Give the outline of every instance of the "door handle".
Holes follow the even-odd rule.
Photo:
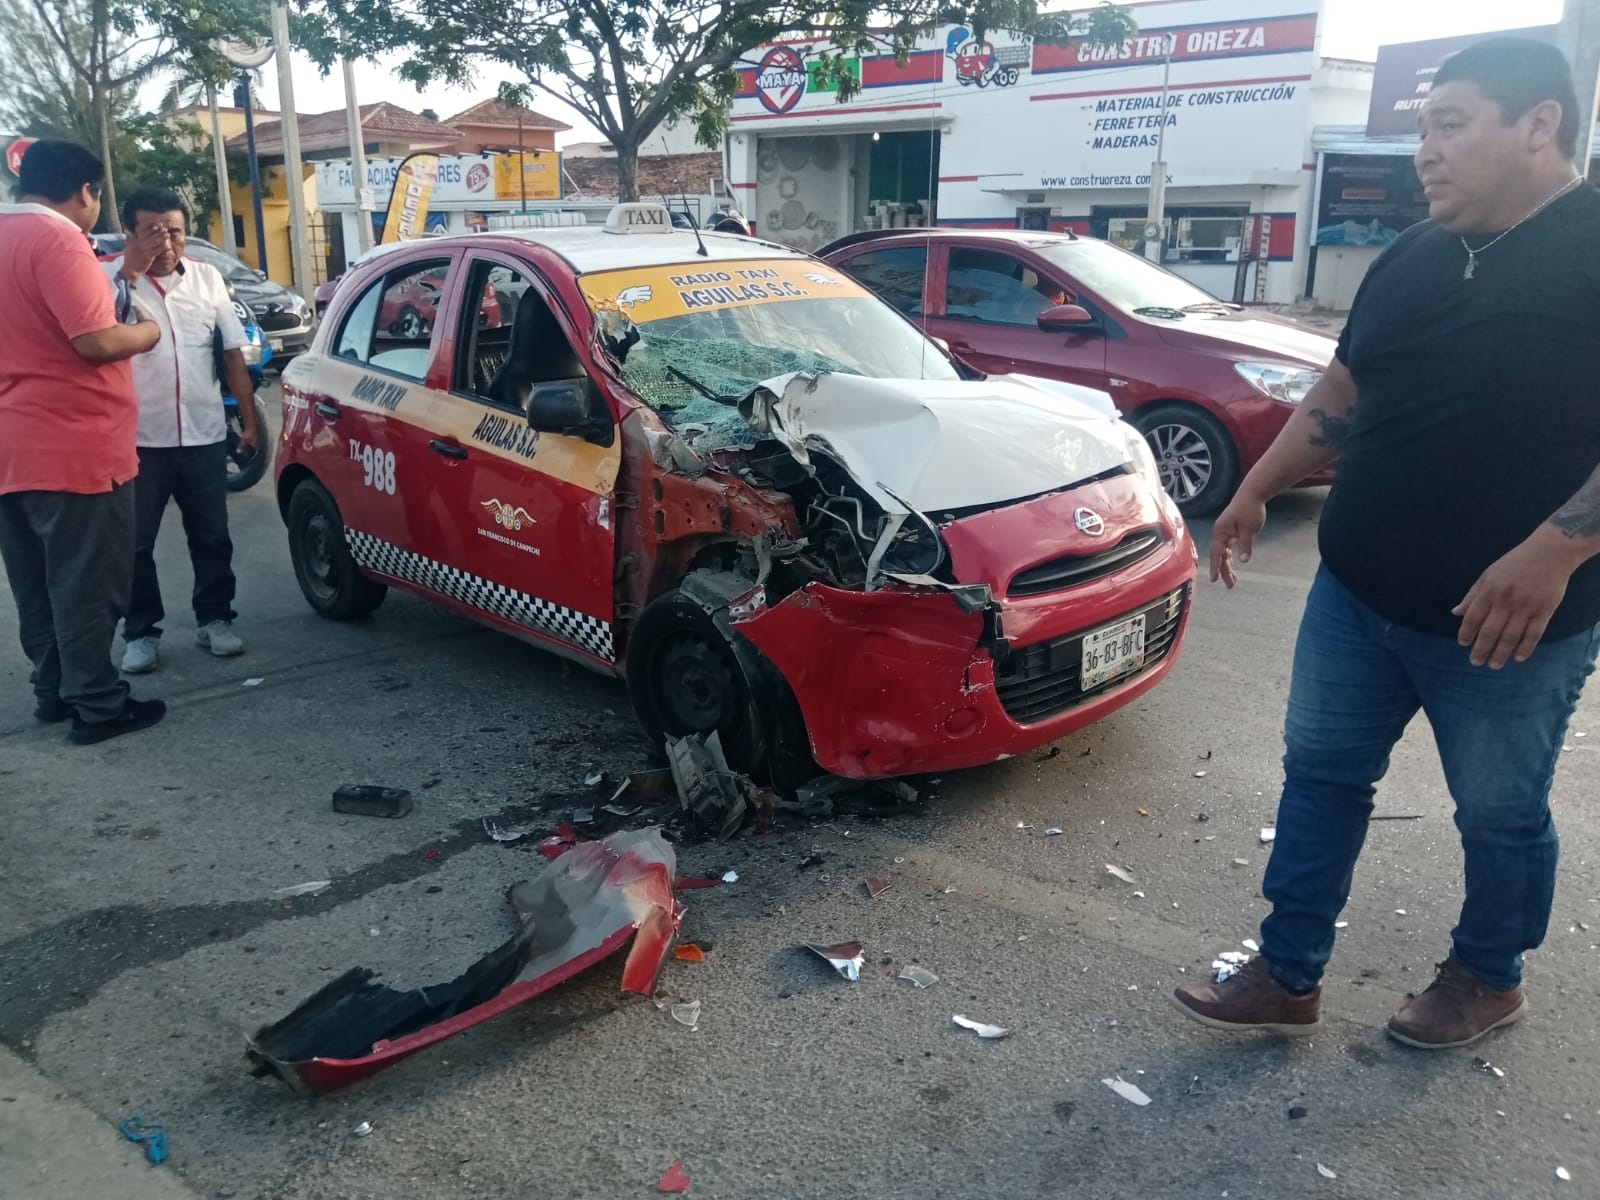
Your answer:
[[[342,414],[342,410],[335,404],[319,400],[315,405],[316,412],[329,422],[337,421]]]
[[[464,460],[468,458],[468,452],[466,448],[436,439],[432,439],[429,444],[431,450],[445,457],[458,460]]]

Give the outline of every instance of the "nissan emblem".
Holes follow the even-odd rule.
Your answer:
[[[1083,533],[1092,537],[1098,537],[1103,535],[1105,531],[1105,523],[1103,518],[1096,512],[1086,507],[1079,507],[1074,511],[1073,518],[1076,528]]]

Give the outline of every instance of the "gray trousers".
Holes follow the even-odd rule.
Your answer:
[[[41,703],[60,699],[73,707],[84,722],[94,723],[112,719],[124,710],[130,690],[110,656],[117,623],[126,610],[132,581],[134,549],[134,488],[131,482],[96,495],[37,491],[0,495],[0,551],[17,608],[21,646],[34,667],[30,679]]]

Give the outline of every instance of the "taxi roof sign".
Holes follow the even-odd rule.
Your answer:
[[[669,211],[664,205],[649,203],[623,203],[614,207],[608,215],[604,226],[605,232],[622,235],[640,235],[669,234],[675,231]]]

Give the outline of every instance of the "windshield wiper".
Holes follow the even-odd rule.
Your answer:
[[[1134,315],[1174,320],[1182,320],[1186,313],[1182,310],[1161,306],[1146,306],[1132,309]]]
[[[1181,311],[1185,313],[1218,313],[1230,316],[1233,312],[1242,310],[1242,306],[1237,306],[1218,301],[1196,303],[1185,306]]]
[[[670,374],[693,388],[701,394],[716,403],[730,406],[737,403],[738,397],[718,395],[705,384],[673,366],[668,365],[665,369]]]

